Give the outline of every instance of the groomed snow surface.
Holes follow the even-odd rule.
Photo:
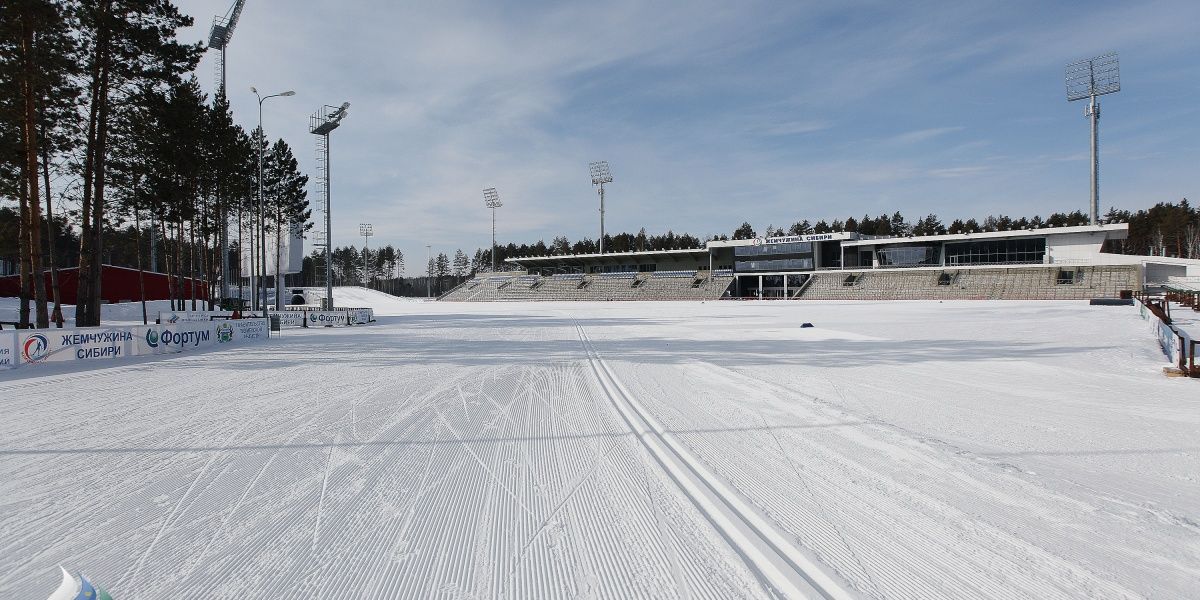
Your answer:
[[[1195,598],[1200,582],[1200,382],[1163,377],[1165,362],[1147,325],[1132,307],[1089,307],[1086,302],[792,302],[459,304],[382,300],[362,289],[355,298],[376,306],[379,323],[357,328],[290,330],[266,343],[217,352],[113,363],[89,372],[53,365],[0,373],[0,598],[45,598],[60,581],[59,565],[84,574],[121,600],[175,598],[721,598],[814,597],[911,598]]]

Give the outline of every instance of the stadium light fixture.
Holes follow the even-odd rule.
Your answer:
[[[368,288],[370,287],[369,282],[369,256],[368,251],[369,237],[373,236],[373,225],[369,223],[359,223],[359,234],[364,237],[363,259],[364,261],[364,272],[363,276],[364,282]]]
[[[503,206],[495,187],[484,189],[483,193],[486,207],[492,210],[492,239],[491,254],[492,264],[491,271],[496,273],[496,227],[495,222],[496,209]]]
[[[1065,69],[1065,82],[1068,102],[1085,99],[1090,100],[1084,111],[1084,116],[1090,119],[1091,127],[1091,169],[1090,224],[1097,225],[1099,217],[1099,203],[1098,124],[1100,113],[1100,106],[1097,97],[1120,91],[1119,59],[1116,52],[1106,54],[1068,64]]]
[[[609,183],[613,181],[609,165],[607,161],[596,161],[589,164],[589,168],[592,184],[598,187],[598,191],[600,199],[600,226],[599,249],[600,254],[604,254],[604,225],[605,203],[604,184]]]

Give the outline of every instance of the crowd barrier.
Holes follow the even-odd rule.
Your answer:
[[[157,324],[173,324],[181,321],[188,322],[205,322],[214,320],[214,318],[225,319],[232,317],[232,311],[159,311]]]
[[[129,357],[179,353],[269,339],[269,320],[259,318],[252,319],[209,321],[181,321],[163,324],[71,329],[22,330],[11,332],[0,332],[0,370],[42,363],[101,360]]]
[[[340,327],[364,324],[374,321],[373,309],[349,308],[329,311],[317,310],[292,310],[273,312],[269,314],[279,317],[280,327],[323,327],[327,326]]]
[[[1172,364],[1185,374],[1195,377],[1200,376],[1200,369],[1195,365],[1198,341],[1192,340],[1188,334],[1174,326],[1164,311],[1166,300],[1161,302],[1139,296],[1139,311],[1142,318],[1148,322],[1164,354]]]

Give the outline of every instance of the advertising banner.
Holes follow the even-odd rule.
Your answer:
[[[23,330],[18,333],[18,364],[118,358],[130,354],[133,337],[130,327],[65,330],[50,329],[42,330]]]
[[[71,330],[25,330],[14,332],[0,332],[0,369],[23,364],[116,358],[186,352],[243,342],[263,340],[269,338],[269,322],[264,318],[207,322],[181,321],[171,324]],[[5,366],[6,356],[11,358],[11,365]]]
[[[180,322],[209,322],[215,317],[227,318],[232,316],[232,312],[228,311],[160,311],[158,315],[158,324],[172,324]]]
[[[215,327],[216,339],[216,344],[234,343],[250,341],[264,340],[269,337],[269,319],[243,319],[218,322]]]
[[[0,331],[0,370],[10,369],[16,367],[16,356],[17,337],[16,332],[10,332]]]
[[[351,324],[348,311],[308,311],[305,316],[308,327],[314,327],[335,326],[333,327],[347,326]]]
[[[353,316],[353,322],[356,324],[365,324],[371,322],[373,319],[373,309],[351,309],[350,311]]]
[[[281,312],[272,312],[271,315],[279,317],[281,327],[304,327],[305,313],[302,311],[283,311]]]

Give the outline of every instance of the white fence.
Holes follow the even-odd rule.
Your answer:
[[[209,322],[183,321],[153,325],[124,326],[97,328],[0,331],[0,370],[44,363],[99,360],[128,357],[178,353],[266,340],[269,336],[269,321],[261,318]]]

